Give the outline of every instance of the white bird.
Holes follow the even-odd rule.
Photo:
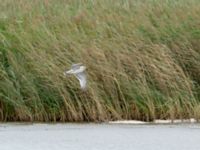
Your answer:
[[[79,64],[74,64],[72,65],[70,70],[64,72],[64,74],[65,76],[69,74],[71,74],[75,75],[75,77],[79,80],[81,88],[81,89],[85,90],[86,88],[87,79],[86,74],[85,72],[86,68],[82,63],[77,63]]]

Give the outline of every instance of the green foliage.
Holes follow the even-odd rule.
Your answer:
[[[146,0],[142,1],[136,0],[60,0],[59,2],[54,0],[32,0],[28,1],[24,0],[17,1],[11,0],[0,0],[0,114],[0,120],[5,121],[97,121],[120,119],[133,119],[146,120],[150,121],[157,118],[187,118],[192,117],[200,119],[200,56],[200,4],[199,0],[180,0],[176,1],[170,0]],[[70,67],[72,63],[81,62],[87,66],[88,84],[88,90],[84,92],[80,90],[78,81],[73,77],[67,77],[63,76],[63,71]]]

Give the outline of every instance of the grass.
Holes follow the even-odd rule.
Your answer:
[[[52,0],[0,0],[0,121],[100,121],[122,119],[134,119],[150,121],[154,119],[179,118],[200,118],[200,14],[200,4],[199,0],[179,0],[175,1],[171,0],[100,0],[62,0],[58,1]],[[78,81],[74,77],[67,78],[63,75],[63,71],[70,67],[72,63],[81,62],[87,66],[88,84],[88,92],[81,92]]]

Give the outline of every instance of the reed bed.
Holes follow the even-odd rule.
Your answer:
[[[179,0],[175,1],[171,0],[58,0],[0,0],[0,121],[71,121],[102,121],[122,119],[135,119],[139,120],[152,121],[153,119],[200,118],[200,4],[199,0]],[[72,63],[81,62],[87,66],[88,88],[86,92],[80,90],[78,81],[73,77],[68,77],[63,76],[63,71],[70,67]]]

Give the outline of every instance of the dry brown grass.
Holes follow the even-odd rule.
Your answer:
[[[200,83],[200,29],[200,15],[200,4],[198,0],[160,1],[162,0],[152,1],[130,1],[114,0],[90,1],[62,0],[59,2],[53,0],[33,1],[20,0],[16,2],[13,0],[0,0],[0,52],[0,120],[5,121],[13,121],[17,120],[24,121],[101,121],[119,119],[133,119],[146,120],[150,121],[157,118],[188,118],[192,117],[199,118]],[[88,82],[88,91],[84,92],[80,91],[78,82],[74,77],[67,78],[63,76],[63,71],[75,62],[82,62],[87,66]]]

